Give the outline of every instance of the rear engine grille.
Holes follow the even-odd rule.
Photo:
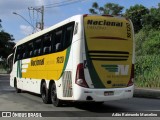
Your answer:
[[[106,61],[124,61],[128,60],[129,54],[129,52],[121,51],[97,51],[93,50],[95,51],[89,51],[89,57],[91,60]]]

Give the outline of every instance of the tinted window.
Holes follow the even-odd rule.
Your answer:
[[[36,39],[34,43],[34,56],[38,56],[41,55],[42,51],[41,47],[42,49],[42,46],[41,39]]]
[[[65,49],[70,46],[71,42],[72,42],[73,34],[74,27],[74,23],[71,23],[65,26],[65,35],[63,45],[64,50]]]
[[[21,59],[22,57],[21,50],[21,46],[18,46],[16,51],[15,60],[16,61]]]
[[[28,50],[28,57],[33,57],[34,48],[33,43],[34,42],[29,42],[27,46]]]
[[[43,54],[46,54],[51,53],[52,49],[51,44],[52,46],[52,40],[51,42],[52,38],[52,34],[45,34],[43,37]]]
[[[55,50],[56,52],[61,51],[62,47],[62,42],[63,34],[63,30],[62,29],[58,29],[57,31],[56,29],[55,36]]]

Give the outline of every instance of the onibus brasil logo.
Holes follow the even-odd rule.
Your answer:
[[[129,67],[129,65],[101,65],[101,67],[103,67],[109,72],[114,72],[116,76],[117,75],[128,75]]]

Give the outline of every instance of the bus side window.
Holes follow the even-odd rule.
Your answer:
[[[28,43],[27,48],[28,46],[28,57],[33,57],[33,53],[34,47],[33,46],[33,42],[29,42],[31,43]]]
[[[27,57],[26,52],[26,45],[24,45],[26,44],[22,45],[21,50],[21,59],[25,59]]]
[[[21,60],[22,56],[21,51],[21,46],[18,46],[16,52],[15,58],[15,62],[19,60]]]
[[[40,56],[42,52],[41,53],[42,45],[40,37],[39,39],[35,40],[34,45],[34,56]]]
[[[73,35],[74,26],[74,22],[70,23],[69,24],[65,26],[65,32],[63,44],[63,48],[65,49],[70,46],[72,41]]]
[[[63,36],[63,32],[62,27],[61,29],[57,29],[55,33],[55,51],[58,52],[62,50],[62,42]]]
[[[43,42],[43,54],[46,54],[51,53],[52,50],[51,45],[52,45],[51,42],[52,35],[50,34],[46,34],[42,37],[44,37]]]

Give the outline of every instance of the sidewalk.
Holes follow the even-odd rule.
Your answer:
[[[142,97],[147,98],[160,99],[160,89],[156,89],[142,88],[135,88],[134,95],[134,97]]]

